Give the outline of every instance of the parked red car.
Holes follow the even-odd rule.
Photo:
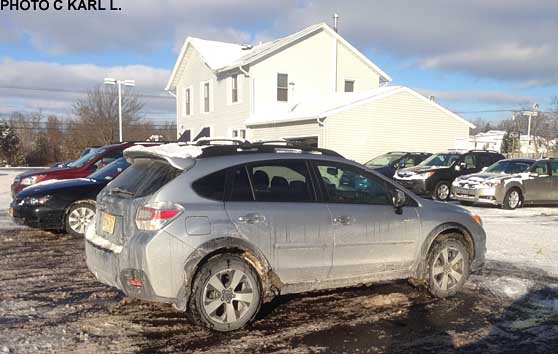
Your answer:
[[[54,168],[42,170],[36,170],[24,173],[16,176],[11,187],[12,197],[24,189],[32,185],[50,180],[62,180],[87,177],[98,169],[110,163],[123,156],[123,150],[134,145],[141,145],[145,146],[160,145],[160,143],[154,142],[125,142],[92,149],[90,152],[82,156],[78,159],[68,164],[62,168]]]

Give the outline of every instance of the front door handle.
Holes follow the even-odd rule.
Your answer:
[[[333,219],[334,224],[348,225],[352,223],[355,220],[350,216],[340,216]]]
[[[265,222],[265,216],[261,215],[257,213],[251,213],[246,215],[237,217],[240,223],[253,224],[261,223]]]

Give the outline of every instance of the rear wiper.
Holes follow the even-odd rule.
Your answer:
[[[110,190],[109,194],[113,195],[114,194],[119,194],[125,196],[129,198],[133,198],[135,195],[135,194],[127,190],[120,188],[114,188]]]

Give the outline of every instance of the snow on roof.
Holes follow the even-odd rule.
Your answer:
[[[376,65],[326,24],[324,23],[319,23],[292,34],[285,37],[253,46],[207,40],[191,37],[187,38],[182,48],[166,88],[167,91],[174,89],[179,75],[182,71],[185,64],[185,59],[187,50],[191,45],[198,51],[205,62],[213,71],[225,71],[239,66],[246,65],[252,62],[272,53],[297,40],[315,32],[321,30],[326,31],[351,50],[362,60],[380,75],[387,82],[391,81],[390,77]]]
[[[172,143],[170,144],[166,144],[155,146],[145,146],[137,145],[124,150],[124,157],[132,159],[146,157],[156,157],[166,159],[173,167],[183,170],[190,168],[193,164],[193,160],[202,154],[204,148],[200,146],[185,145],[176,143]]]
[[[461,117],[435,102],[425,97],[419,93],[407,87],[401,86],[387,86],[362,92],[348,93],[341,92],[302,101],[292,107],[289,113],[278,116],[252,116],[244,123],[248,126],[253,126],[277,123],[300,121],[315,119],[320,119],[339,112],[347,110],[355,106],[367,103],[387,97],[400,92],[407,92],[442,111],[472,128],[475,128],[472,124]]]

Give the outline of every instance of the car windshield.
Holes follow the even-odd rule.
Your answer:
[[[491,173],[510,174],[521,173],[525,172],[532,166],[533,162],[523,161],[499,161],[488,167],[484,172]]]
[[[89,178],[96,181],[109,180],[109,181],[115,178],[128,167],[131,166],[130,165],[125,158],[120,158],[91,174]]]
[[[72,168],[80,168],[84,166],[106,151],[106,149],[98,148],[100,149],[92,149],[90,152],[76,160],[68,164],[67,167]]]
[[[435,154],[426,159],[419,164],[419,166],[442,167],[446,167],[450,166],[459,158],[460,154],[450,153],[438,153],[440,154]]]
[[[377,157],[373,159],[366,163],[366,166],[391,166],[394,162],[398,160],[406,154],[400,153],[402,154],[394,153],[389,153]]]

